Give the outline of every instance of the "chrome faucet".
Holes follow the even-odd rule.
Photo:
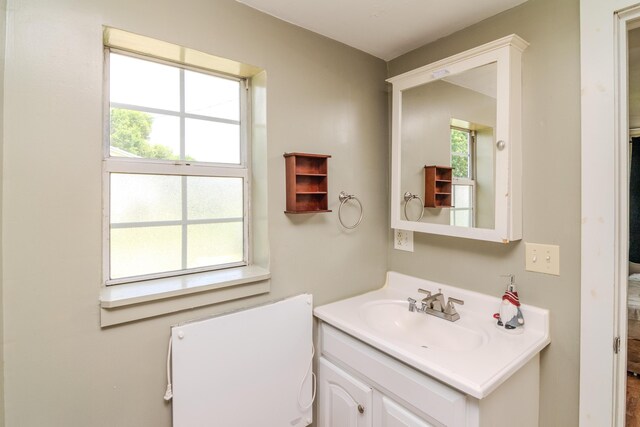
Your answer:
[[[419,289],[418,292],[428,294],[422,301],[423,306],[422,311],[429,309],[436,311],[442,312],[444,309],[444,296],[441,291],[441,289],[438,290],[438,293],[432,295],[430,291],[427,291],[423,289]]]
[[[412,298],[408,298],[410,312],[415,312],[429,314],[450,321],[455,321],[459,319],[460,315],[456,310],[454,304],[464,305],[464,301],[453,297],[449,297],[445,305],[444,296],[439,288],[438,293],[434,294],[427,290],[418,289],[418,293],[426,294],[426,297],[422,299],[420,309],[416,305],[417,301]]]

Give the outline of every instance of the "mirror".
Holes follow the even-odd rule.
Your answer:
[[[505,242],[521,239],[520,148],[520,54],[527,44],[517,36],[513,35],[390,79],[393,87],[392,158],[392,198],[391,215],[393,228],[493,241]]]
[[[425,209],[420,221],[464,227],[494,228],[495,182],[495,141],[497,68],[494,62],[403,91],[402,101],[401,164],[401,188],[419,194],[420,189],[426,186],[424,166],[435,165],[451,166],[451,185],[446,184],[436,197],[441,196],[437,207]],[[405,219],[416,220],[421,216],[421,204],[417,199],[407,204]]]

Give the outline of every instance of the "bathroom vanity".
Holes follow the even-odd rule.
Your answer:
[[[319,426],[380,427],[402,426],[413,427],[440,426],[458,427],[467,426],[537,426],[539,401],[539,353],[549,342],[549,314],[547,310],[525,305],[520,306],[526,322],[521,334],[512,334],[496,327],[493,315],[499,308],[501,299],[389,271],[384,288],[317,308],[313,312],[320,321],[319,338],[320,357],[318,374]],[[419,288],[464,301],[464,305],[455,307],[461,318],[454,322],[409,309],[408,298],[423,300]]]

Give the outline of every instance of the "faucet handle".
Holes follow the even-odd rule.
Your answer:
[[[418,290],[419,293],[426,294],[426,298],[427,297],[431,296],[431,291],[420,288]]]
[[[457,312],[455,308],[454,303],[460,305],[464,305],[464,301],[456,298],[450,297],[449,297],[445,308],[444,311],[445,314],[452,315],[456,314]]]
[[[414,299],[409,297],[407,300],[409,303],[409,310],[410,312],[414,312],[417,310],[416,303],[417,301]]]
[[[422,305],[420,309],[417,311],[425,312],[426,308],[431,308],[431,304],[430,299],[432,297],[432,293],[430,291],[420,288],[418,290],[419,293],[426,294],[425,298],[422,299]]]

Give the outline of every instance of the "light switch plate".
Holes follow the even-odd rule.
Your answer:
[[[414,251],[413,238],[413,231],[404,230],[398,229],[394,229],[394,248],[400,250],[412,252]]]
[[[560,276],[560,258],[559,260],[560,250],[558,245],[550,245],[530,243],[525,243],[525,249],[526,257],[525,270],[530,271],[543,273]]]

